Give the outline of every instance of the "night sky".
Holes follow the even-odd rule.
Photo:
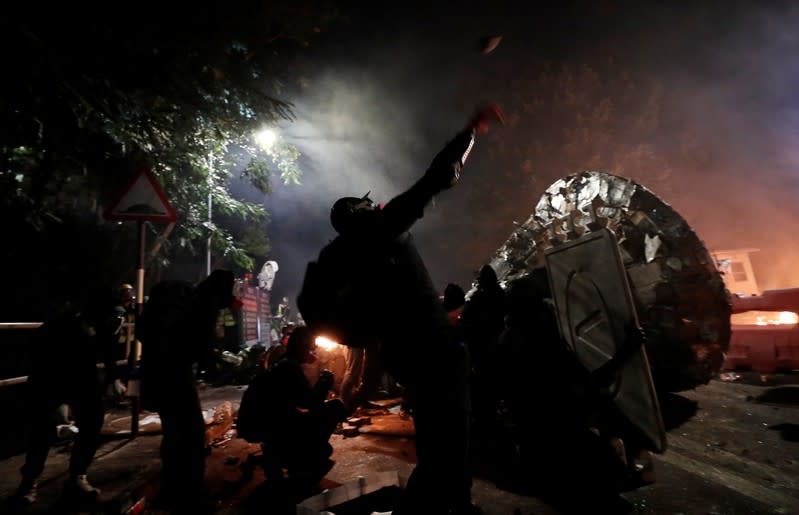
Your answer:
[[[753,258],[761,289],[799,286],[793,263],[799,256],[793,236],[799,227],[795,213],[799,179],[796,169],[799,45],[795,30],[799,9],[786,3],[708,2],[696,6],[681,2],[536,2],[524,8],[488,1],[477,6],[408,7],[404,6],[345,9],[349,19],[321,32],[296,67],[299,87],[291,91],[297,121],[282,127],[282,135],[299,147],[303,172],[302,186],[278,186],[265,202],[272,215],[270,227],[274,258],[280,265],[273,294],[295,298],[306,264],[334,234],[328,220],[329,208],[338,196],[370,194],[377,202],[385,202],[418,179],[437,151],[466,121],[477,104],[491,99],[503,105],[509,123],[478,140],[459,185],[438,197],[412,231],[437,287],[453,281],[467,287],[476,271],[530,213],[544,189],[557,178],[590,168],[629,177],[649,188],[678,210],[711,249],[760,248]],[[492,33],[504,35],[500,46],[488,56],[478,53],[477,39]]]

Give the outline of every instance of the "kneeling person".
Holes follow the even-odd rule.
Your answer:
[[[324,370],[315,385],[311,385],[304,373],[302,365],[316,361],[314,335],[307,327],[300,327],[293,331],[287,344],[285,355],[249,387],[260,390],[242,401],[242,408],[260,412],[265,423],[260,425],[260,438],[264,454],[264,466],[268,480],[282,477],[284,468],[290,477],[319,481],[334,465],[330,458],[333,450],[329,440],[337,425],[346,418],[346,408],[339,399],[325,400],[333,384],[333,373]],[[247,400],[254,404],[246,407]]]

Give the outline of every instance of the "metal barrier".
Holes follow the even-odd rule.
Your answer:
[[[117,365],[126,365],[135,364],[139,360],[141,353],[140,343],[138,341],[132,342],[133,329],[136,323],[125,322],[122,326],[126,333],[126,347],[125,354],[129,358],[115,361]],[[136,395],[129,395],[131,406],[132,415],[131,419],[131,436],[135,437],[138,433],[138,383],[134,389],[130,384],[135,380],[129,380],[128,391],[135,390]],[[0,322],[0,330],[36,329],[42,326],[43,322]],[[25,383],[28,379],[28,375],[4,379],[0,379],[0,388]],[[101,369],[105,367],[103,363],[98,363],[97,368]],[[130,353],[132,345],[135,345],[134,352]]]
[[[0,329],[35,329],[41,326],[43,322],[4,322],[0,324]]]

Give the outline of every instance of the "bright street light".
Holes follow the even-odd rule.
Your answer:
[[[271,149],[277,141],[279,135],[273,128],[265,127],[251,135],[254,141],[262,150],[267,151]],[[207,156],[208,170],[207,182],[208,190],[207,206],[209,227],[213,226],[212,214],[213,204],[212,197],[212,193],[214,185],[214,166],[215,157],[212,149]],[[211,249],[212,239],[210,235],[207,240],[206,259],[206,276],[210,275],[212,262]]]
[[[258,131],[253,135],[254,139],[258,146],[265,150],[269,149],[276,143],[278,136],[277,132],[273,129],[269,128],[265,128]]]

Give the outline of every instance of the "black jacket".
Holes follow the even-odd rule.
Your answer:
[[[320,252],[319,262],[335,262],[340,274],[351,278],[352,287],[360,301],[353,309],[360,312],[359,325],[380,344],[388,358],[387,366],[398,381],[402,382],[403,370],[407,369],[407,361],[422,353],[430,355],[446,354],[452,344],[451,325],[423,260],[419,254],[409,231],[413,224],[423,216],[424,209],[434,196],[455,184],[474,140],[474,134],[470,129],[460,133],[436,156],[424,175],[410,188],[393,199],[380,209],[358,213],[347,232],[337,237]]]

